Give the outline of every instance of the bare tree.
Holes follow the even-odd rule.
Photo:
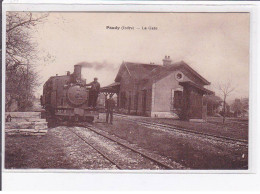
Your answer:
[[[227,81],[226,83],[219,83],[217,87],[217,89],[219,89],[222,94],[223,98],[223,123],[225,122],[226,114],[226,100],[230,93],[234,91],[236,89],[231,85],[231,81]]]
[[[32,31],[35,26],[43,22],[47,18],[48,14],[40,14],[35,15],[30,12],[7,12],[6,19],[6,109],[7,111],[15,100],[18,104],[18,109],[23,112],[31,103],[31,98],[35,89],[38,85],[38,76],[35,70],[35,64],[38,57],[37,54],[37,45],[33,39],[32,35]]]

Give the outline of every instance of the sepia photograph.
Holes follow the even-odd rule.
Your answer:
[[[5,121],[2,133],[4,137],[4,153],[3,166],[5,170],[106,170],[110,171],[131,170],[157,172],[187,170],[238,170],[249,171],[249,122],[250,12],[65,12],[6,11],[4,63],[5,69],[4,117]]]

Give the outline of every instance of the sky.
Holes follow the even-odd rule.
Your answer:
[[[89,82],[92,81],[94,77],[98,77],[102,87],[114,82],[114,80],[119,68],[123,61],[162,64],[162,60],[165,55],[170,56],[173,62],[184,61],[211,83],[210,89],[220,95],[216,87],[220,83],[225,83],[229,81],[235,89],[229,96],[229,101],[237,98],[248,97],[249,93],[249,51],[250,29],[250,15],[247,13],[99,13],[51,12],[44,23],[35,27],[32,33],[35,40],[38,44],[39,53],[43,56],[49,55],[52,60],[46,60],[37,66],[42,84],[37,91],[38,95],[42,93],[42,86],[47,79],[51,76],[57,75],[63,75],[68,71],[73,72],[73,68],[75,64],[82,62],[94,63],[93,67],[83,68],[82,76]],[[158,29],[154,30],[143,30],[141,29],[150,26]],[[107,26],[120,28],[120,30],[112,29],[107,29]],[[126,27],[134,27],[134,30],[130,30]]]

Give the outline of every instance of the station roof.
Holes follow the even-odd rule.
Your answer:
[[[120,83],[119,82],[115,82],[111,84],[104,87],[100,88],[100,92],[105,93],[118,93],[120,88]]]
[[[128,73],[133,79],[140,80],[144,79],[152,70],[156,69],[159,65],[149,64],[139,63],[127,62],[123,62],[121,66],[115,79],[116,82],[120,82],[122,75],[123,72],[125,71],[129,72]]]
[[[177,62],[170,65],[166,65],[150,64],[137,63],[127,62],[123,62],[121,66],[115,79],[116,82],[120,82],[122,75],[123,71],[127,71],[131,77],[137,80],[148,80],[152,79],[155,80],[159,80],[166,76],[172,72],[179,68],[185,68],[201,81],[204,85],[208,85],[211,83],[204,78],[187,64],[183,61],[179,61],[181,62]]]

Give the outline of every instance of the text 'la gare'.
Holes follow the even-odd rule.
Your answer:
[[[106,29],[109,30],[158,30],[158,27],[152,26],[143,26],[139,27],[129,26],[106,26]]]

